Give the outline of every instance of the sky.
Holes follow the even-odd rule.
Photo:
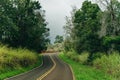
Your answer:
[[[70,16],[70,12],[72,11],[72,6],[76,6],[77,8],[81,8],[82,2],[86,0],[39,0],[42,7],[42,9],[46,11],[45,13],[46,17],[45,16],[47,23],[48,21],[48,23],[47,27],[50,28],[50,39],[52,43],[54,42],[56,35],[64,35],[64,32],[63,27],[65,24],[65,18],[66,16]]]

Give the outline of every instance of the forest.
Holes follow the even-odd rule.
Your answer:
[[[40,5],[39,1],[25,0],[3,0],[1,1],[0,2],[0,34],[0,41],[1,43],[9,45],[11,47],[20,47],[24,48],[31,49],[37,52],[41,52],[42,50],[46,49],[46,45],[49,41],[48,37],[49,35],[49,30],[50,29],[46,28],[47,23],[45,19],[44,20],[45,12],[45,11],[41,9],[41,5]]]
[[[71,16],[67,16],[66,19],[66,23],[64,27],[65,33],[65,39],[63,43],[64,48],[64,52],[62,53],[66,53],[66,56],[79,63],[93,67],[106,73],[116,78],[115,80],[119,80],[120,78],[120,68],[119,70],[120,64],[120,2],[117,0],[96,0],[96,3],[86,0],[87,1],[84,1],[81,8],[79,9],[78,9],[75,7],[73,7],[73,9],[71,13]],[[77,78],[77,80],[80,80],[80,78]],[[88,79],[90,80],[92,80],[93,79]],[[87,79],[83,79],[86,80],[88,80]],[[110,79],[113,80],[115,79]],[[103,80],[102,78],[101,80]],[[107,80],[106,78],[105,80]],[[77,69],[76,70],[77,72]]]

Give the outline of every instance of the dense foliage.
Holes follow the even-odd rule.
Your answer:
[[[25,49],[19,48],[15,49],[8,47],[5,45],[0,44],[0,80],[4,80],[6,78],[22,73],[30,70],[38,66],[42,63],[42,59],[40,55],[36,54],[36,52],[31,51],[27,49]]]
[[[38,1],[28,0],[1,0],[0,3],[0,41],[5,44],[8,44],[13,47],[25,47],[32,50],[40,52],[41,50],[46,49],[46,45],[49,40],[49,39],[47,38],[49,34],[49,30],[50,29],[46,28],[46,23],[44,17],[44,12],[41,8],[40,3]]]
[[[65,38],[64,44],[65,52],[65,56],[69,57],[68,58],[73,60],[77,62],[77,64],[83,64],[91,66],[104,72],[115,78],[115,79],[110,78],[112,79],[110,80],[120,80],[120,69],[119,71],[120,64],[119,66],[120,60],[120,1],[118,0],[95,0],[99,2],[95,3],[90,2],[92,1],[85,0],[87,1],[84,1],[81,8],[79,9],[73,8],[73,10],[71,16],[66,18],[66,24],[64,27],[66,33]],[[78,67],[77,66],[77,71],[80,72],[79,75],[83,69],[79,70],[78,69],[82,67]],[[94,72],[92,71],[91,71],[89,72]],[[70,62],[69,64],[71,64]],[[73,68],[74,70],[74,67]]]
[[[54,44],[55,43],[62,43],[63,41],[63,36],[57,35],[55,38]]]
[[[98,0],[100,5],[102,5],[102,8],[103,6],[105,10],[101,10],[97,3],[93,3],[90,1],[87,0],[83,2],[81,9],[75,9],[74,7],[70,19],[68,16],[66,19],[66,25],[64,27],[66,34],[66,38],[64,42],[64,46],[66,51],[74,50],[78,53],[80,54],[86,51],[90,53],[89,58],[88,56],[88,61],[90,61],[90,62],[94,59],[97,52],[102,52],[106,54],[109,54],[113,52],[114,51],[120,51],[120,31],[119,23],[120,21],[120,5],[119,7],[120,2],[117,0]]]
[[[75,15],[74,15],[75,17],[74,22],[73,22],[75,26],[73,29],[74,29],[74,32],[75,36],[73,37],[77,38],[77,42],[76,40],[75,45],[77,45],[75,48],[78,53],[83,51],[86,50],[92,53],[96,52],[97,51],[98,51],[99,42],[98,33],[97,33],[100,28],[100,25],[99,20],[97,16],[97,15],[100,10],[98,6],[98,5],[90,3],[92,2],[85,1],[83,4],[82,8],[81,9],[81,10],[76,11]]]

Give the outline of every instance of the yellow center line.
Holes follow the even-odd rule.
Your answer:
[[[36,80],[42,80],[44,78],[55,69],[56,65],[56,64],[53,58],[50,56],[51,59],[53,63],[53,67],[45,73],[40,77]]]

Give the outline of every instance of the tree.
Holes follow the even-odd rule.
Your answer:
[[[44,12],[41,8],[40,3],[38,1],[28,0],[2,0],[0,3],[0,22],[0,41],[11,46],[16,47],[20,47],[18,46],[29,48],[27,49],[32,49],[39,52],[40,51],[46,48],[46,45],[49,40],[48,41],[49,30],[50,29],[46,28],[46,24],[47,25],[45,20],[44,17]]]
[[[62,43],[63,41],[63,36],[57,35],[55,38],[55,42],[53,43]]]
[[[68,42],[72,43],[72,47],[76,52],[80,54],[85,51],[88,51],[90,54],[88,61],[92,61],[93,60],[93,56],[96,52],[100,51],[102,47],[101,48],[102,44],[101,46],[101,40],[99,36],[100,26],[101,26],[100,22],[100,18],[99,14],[102,12],[97,4],[94,4],[87,0],[83,2],[82,7],[81,9],[75,11],[70,21],[68,18],[65,28],[66,31],[70,31],[69,34],[70,32],[70,36],[69,40],[71,37],[71,40],[70,41],[66,41],[64,45],[65,45],[66,48],[67,49],[69,50],[68,46],[67,48],[66,45],[68,45],[67,42]],[[68,27],[68,28],[66,27],[70,25],[72,25],[72,27]]]
[[[94,53],[94,52],[98,51],[99,48],[96,47],[98,47],[100,42],[99,41],[98,32],[100,29],[100,25],[99,21],[98,14],[100,11],[100,9],[97,4],[92,4],[91,2],[87,1],[85,1],[82,6],[82,8],[75,13],[75,18],[74,22],[75,26],[74,24],[75,28],[74,26],[74,32],[76,35],[75,39],[76,39],[75,45],[77,45],[76,48],[75,48],[78,53],[82,53],[81,52],[86,50],[90,52],[90,53]]]
[[[108,41],[107,43],[108,44],[109,43],[109,46],[105,46],[109,49],[106,51],[110,54],[112,51],[116,50],[120,51],[119,47],[117,48],[116,46],[120,46],[120,45],[115,43],[114,41],[115,37],[117,41],[118,39],[118,38],[120,35],[120,2],[117,0],[99,0],[100,4],[101,5],[105,7],[105,9],[103,13],[102,14],[102,20],[100,21],[104,21],[102,23],[101,32],[105,34],[102,34],[102,38],[103,36],[104,38],[103,42],[106,43],[107,40]],[[108,40],[108,39],[111,40],[109,41]],[[112,37],[114,38],[111,38]]]
[[[74,36],[75,38],[75,35],[73,31],[74,31],[74,18],[75,18],[74,14],[76,13],[77,9],[75,6],[73,8],[72,6],[71,16],[70,17],[66,16],[66,23],[63,28],[64,28],[65,34],[64,46],[64,50],[67,51],[68,51],[72,50],[74,46],[73,45],[74,40],[75,42]]]
[[[102,15],[103,15],[104,20],[103,25],[105,25],[101,27],[107,30],[105,30],[106,32],[105,36],[106,35],[109,36],[113,35],[111,36],[116,36],[120,34],[120,25],[119,27],[120,21],[120,16],[119,18],[120,12],[120,2],[117,0],[99,0],[100,4],[105,7],[105,9]]]

